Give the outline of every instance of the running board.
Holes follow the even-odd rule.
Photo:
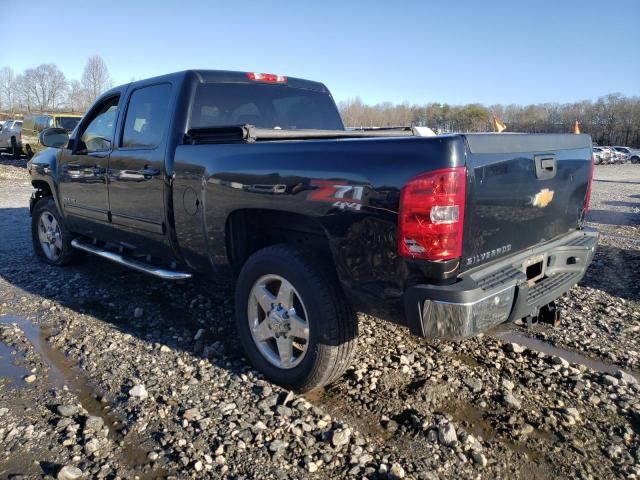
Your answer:
[[[165,280],[181,280],[188,279],[192,277],[191,273],[180,272],[158,268],[116,253],[110,252],[92,245],[86,243],[76,238],[71,241],[71,245],[77,249],[100,257],[141,272],[146,273]]]

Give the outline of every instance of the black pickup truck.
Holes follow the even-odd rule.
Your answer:
[[[235,280],[236,330],[249,360],[272,381],[304,392],[336,380],[351,361],[358,333],[357,310],[405,325],[414,335],[454,339],[473,335],[501,322],[553,316],[554,300],[582,278],[594,254],[598,233],[582,226],[588,208],[593,167],[590,136],[584,135],[461,134],[422,137],[416,128],[380,130],[346,130],[329,90],[321,83],[269,74],[216,71],[186,71],[119,86],[99,97],[70,136],[62,129],[45,129],[39,139],[49,148],[32,159],[29,169],[35,189],[31,202],[33,249],[43,261],[60,266],[72,262],[82,250],[164,279],[183,280],[192,277]]]

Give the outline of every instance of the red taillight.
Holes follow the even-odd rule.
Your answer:
[[[456,167],[437,170],[411,179],[401,190],[398,225],[398,251],[401,256],[429,260],[446,260],[460,257],[462,253],[463,229],[466,186],[466,167]]]
[[[594,163],[592,160],[590,167],[590,173],[586,191],[585,200],[584,215],[582,216],[586,215],[589,210],[590,206],[591,192],[593,178],[594,172]]]
[[[273,83],[287,83],[287,77],[279,75],[267,73],[259,73],[251,72],[246,74],[249,80],[262,82]]]

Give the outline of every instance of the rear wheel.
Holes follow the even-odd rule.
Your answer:
[[[357,319],[337,286],[337,278],[317,260],[317,254],[307,249],[285,245],[266,247],[254,254],[245,264],[239,276],[236,288],[236,322],[241,342],[251,363],[273,382],[300,392],[306,392],[333,382],[343,374],[354,354],[357,336]]]
[[[77,260],[79,253],[71,246],[72,234],[67,228],[62,217],[59,213],[54,201],[52,197],[48,196],[40,199],[36,204],[32,213],[32,237],[33,247],[36,254],[40,259],[47,263],[60,266],[70,264]]]

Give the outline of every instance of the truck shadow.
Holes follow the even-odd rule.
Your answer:
[[[10,154],[2,153],[0,151],[0,165],[6,165],[23,168],[26,168],[28,159],[24,155],[17,158]]]
[[[589,210],[587,220],[591,222],[609,225],[640,225],[640,214],[615,211],[611,210]],[[637,206],[637,204],[633,204],[629,206]],[[620,203],[627,203],[625,202],[617,202]]]
[[[217,282],[207,278],[196,277],[188,281],[174,282],[158,279],[85,254],[79,264],[62,268],[48,265],[38,260],[32,250],[28,208],[0,208],[0,298],[14,297],[14,301],[6,304],[19,306],[20,290],[40,297],[33,300],[33,313],[45,310],[42,306],[44,300],[54,301],[72,311],[71,315],[86,314],[153,345],[158,349],[163,345],[211,361],[235,374],[246,371],[249,363],[243,356],[234,321],[234,281]],[[16,292],[2,292],[2,280],[20,289]]]
[[[585,286],[603,291],[613,296],[636,301],[640,300],[640,283],[636,282],[637,274],[640,270],[640,249],[626,249],[602,244],[597,247],[596,255],[592,264],[587,271],[580,284]]]
[[[640,186],[640,182],[635,181],[621,180],[610,180],[598,179],[594,178],[593,181],[595,182],[612,183],[616,183],[635,184],[639,184]]]
[[[636,208],[640,208],[640,201],[635,202],[623,201],[607,201],[603,202],[605,205],[614,206],[625,207]]]

